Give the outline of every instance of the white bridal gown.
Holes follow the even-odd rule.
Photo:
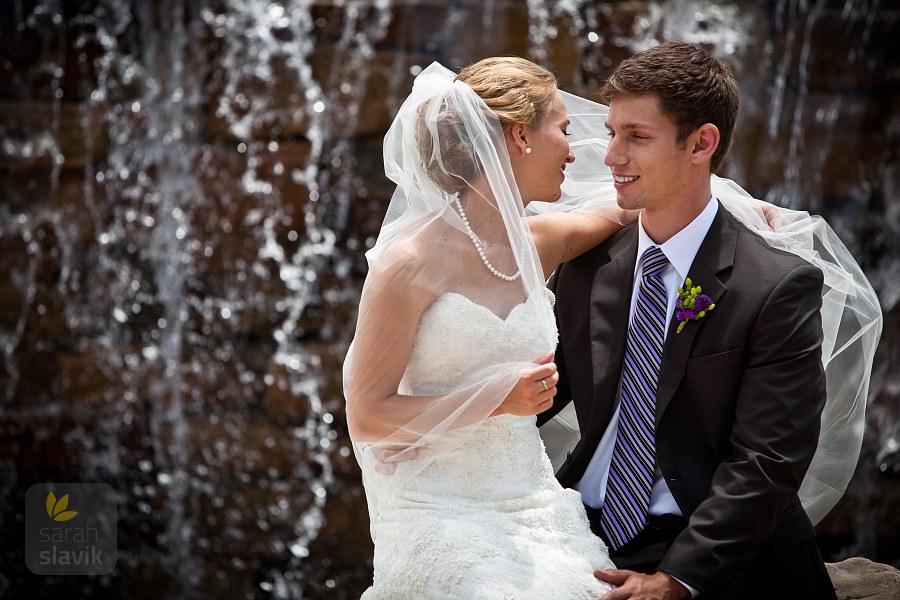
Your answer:
[[[591,533],[578,492],[562,488],[556,480],[533,417],[502,415],[485,419],[466,444],[434,460],[382,507],[372,527],[375,538],[374,585],[364,593],[363,600],[437,599],[496,600],[505,599],[594,600],[611,588],[592,575],[595,568],[614,568],[602,541]],[[554,350],[557,336],[552,324],[537,332],[535,324],[553,322],[538,315],[548,310],[549,297],[534,293],[526,303],[516,306],[505,319],[459,294],[448,292],[439,297],[422,316],[411,359],[401,385],[401,394],[433,394],[452,389],[459,375],[492,363],[533,360]],[[409,466],[399,462],[397,472]]]

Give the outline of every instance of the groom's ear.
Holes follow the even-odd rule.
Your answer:
[[[706,123],[699,127],[689,136],[688,143],[691,150],[691,161],[697,164],[711,161],[712,157],[718,146],[720,139],[719,129],[714,124]]]

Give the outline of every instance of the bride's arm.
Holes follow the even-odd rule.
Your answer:
[[[390,256],[383,256],[367,279],[360,302],[360,312],[354,338],[352,355],[345,376],[345,390],[348,426],[351,438],[355,441],[379,441],[398,431],[426,409],[437,398],[425,396],[405,396],[398,394],[398,388],[410,357],[419,321],[423,312],[437,296],[427,291],[419,280],[421,256],[411,243],[404,247],[392,249]]]
[[[439,294],[440,285],[422,282],[427,278],[422,250],[410,245],[381,258],[389,265],[371,272],[364,288],[352,353],[346,372],[347,420],[351,438],[355,441],[376,442],[389,438],[398,443],[412,443],[442,423],[450,428],[471,424],[493,414],[535,415],[549,407],[555,393],[556,367],[549,356],[535,361],[541,363],[518,374],[515,383],[504,389],[505,397],[498,399],[495,392],[481,381],[471,390],[462,389],[448,395],[418,396],[399,394],[399,386],[409,361],[422,314]],[[467,405],[466,401],[476,397],[484,399]]]
[[[569,261],[604,241],[622,228],[624,224],[633,222],[637,217],[637,211],[629,211],[617,209],[617,214],[606,218],[599,215],[585,212],[550,212],[526,217],[538,252],[545,279],[549,277],[560,263]]]

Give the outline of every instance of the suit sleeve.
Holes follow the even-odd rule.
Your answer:
[[[674,542],[658,568],[709,594],[750,561],[771,536],[787,508],[797,508],[797,492],[816,449],[821,412],[825,401],[825,380],[821,357],[822,332],[820,312],[823,277],[821,271],[809,265],[801,265],[792,270],[772,289],[750,330],[746,346],[745,362],[736,398],[734,421],[730,436],[732,454],[721,463],[714,473],[708,495],[690,516],[688,526]]]

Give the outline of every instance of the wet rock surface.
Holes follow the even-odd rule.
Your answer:
[[[371,546],[365,500],[344,422],[340,366],[351,336],[369,248],[393,189],[382,173],[381,139],[416,73],[435,59],[454,69],[493,54],[527,55],[554,70],[567,91],[591,96],[618,61],[665,38],[704,44],[734,67],[742,88],[743,109],[724,173],[761,198],[824,215],[849,247],[879,294],[886,320],[870,390],[867,433],[856,474],[843,500],[817,528],[834,577],[867,578],[874,567],[853,557],[900,566],[900,169],[900,47],[892,40],[900,25],[900,8],[886,2],[705,2],[696,0],[533,2],[347,1],[229,1],[23,0],[0,7],[0,383],[0,520],[0,597],[187,598],[357,598],[371,578]],[[31,483],[102,480],[119,493],[119,562],[112,574],[95,578],[35,577],[24,566],[22,505]]]

